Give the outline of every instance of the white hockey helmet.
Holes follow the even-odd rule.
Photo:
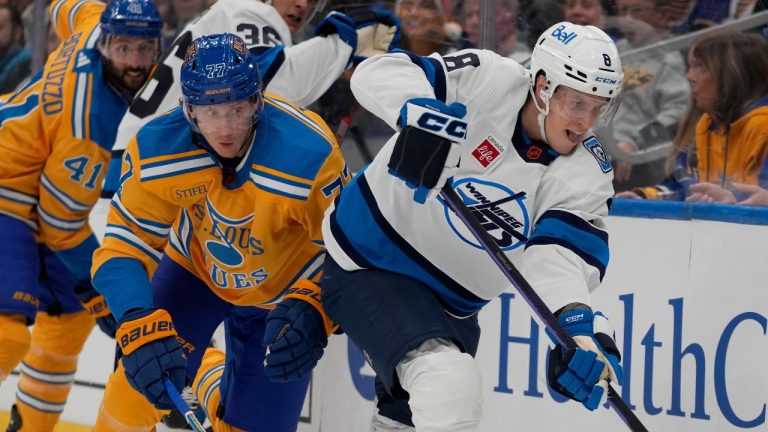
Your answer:
[[[568,22],[561,22],[552,26],[541,35],[532,53],[530,63],[531,71],[534,78],[539,71],[546,73],[547,85],[545,89],[551,96],[557,86],[562,85],[591,95],[614,99],[620,94],[623,77],[623,71],[617,48],[611,38],[597,27],[576,25]]]
[[[602,97],[608,100],[593,126],[608,126],[619,106],[619,97],[624,74],[616,45],[606,33],[594,26],[584,26],[566,22],[561,22],[552,26],[541,35],[533,50],[530,61],[531,80],[530,92],[538,112],[537,120],[542,138],[547,143],[544,122],[550,110],[550,102],[557,87],[564,86],[597,97]],[[546,84],[539,94],[544,103],[543,107],[539,106],[534,95],[537,74],[544,72],[546,79]]]

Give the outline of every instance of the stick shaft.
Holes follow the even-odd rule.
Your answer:
[[[183,399],[178,391],[170,380],[166,378],[164,381],[165,388],[175,405],[177,410],[183,415],[188,425],[196,432],[205,432],[205,430],[198,420],[194,413]]]
[[[450,184],[446,184],[441,191],[441,196],[452,211],[458,216],[505,275],[520,293],[539,318],[552,332],[559,343],[567,349],[575,349],[579,347],[557,318],[505,254],[481,225],[463,202],[461,198],[455,191]],[[610,384],[608,384],[608,402],[627,425],[633,432],[648,432],[645,427]]]

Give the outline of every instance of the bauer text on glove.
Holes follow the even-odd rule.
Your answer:
[[[74,291],[83,306],[96,321],[100,329],[110,337],[114,339],[117,328],[117,321],[111,313],[107,306],[105,299],[99,292],[95,290],[89,281],[82,281],[75,287]]]
[[[320,300],[320,291],[317,285],[307,280],[302,280],[292,287],[280,303],[268,314],[262,345],[267,348],[265,360],[265,374],[273,381],[291,381],[300,379],[308,374],[314,367],[322,356],[328,337],[333,330],[333,324],[324,312]]]
[[[163,382],[167,377],[180,392],[185,385],[186,358],[169,313],[162,309],[138,309],[127,312],[122,318],[115,337],[123,354],[122,360],[128,382],[158,409],[174,409],[174,402],[167,393]]]

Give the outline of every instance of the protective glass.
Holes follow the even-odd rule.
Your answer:
[[[130,37],[110,37],[107,44],[106,56],[111,60],[122,63],[129,62],[133,59],[137,59],[141,64],[149,63],[153,63],[160,53],[159,42],[157,39]]]
[[[588,127],[603,127],[609,125],[614,115],[619,104],[618,98],[609,99],[596,96],[592,96],[564,86],[558,86],[550,103],[550,110],[554,109],[560,114],[570,119],[579,121],[591,125]]]
[[[232,131],[250,128],[255,123],[258,118],[257,113],[260,110],[263,103],[261,97],[255,97],[247,100],[222,104],[197,106],[188,104],[189,116],[195,120],[196,125],[203,134],[221,132],[224,130]]]

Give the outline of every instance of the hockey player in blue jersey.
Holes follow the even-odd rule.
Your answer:
[[[216,431],[295,431],[309,382],[309,371],[319,359],[333,326],[320,306],[318,285],[324,254],[321,231],[322,215],[350,177],[333,134],[319,116],[264,91],[257,60],[240,37],[227,33],[200,37],[188,48],[181,72],[183,105],[149,122],[129,142],[123,164],[120,186],[112,201],[103,244],[94,254],[93,285],[103,294],[119,324],[116,335],[123,357],[116,371],[110,376],[94,431],[150,431],[173,404],[162,382],[168,377],[180,391],[189,381]],[[226,333],[226,362],[221,351],[206,348],[216,327],[224,321]],[[270,376],[294,379],[291,383],[270,383]]]
[[[500,293],[513,287],[437,193],[448,180],[508,257],[519,266],[537,292],[575,338],[580,349],[567,352],[555,347],[549,360],[548,380],[556,391],[583,403],[590,411],[599,407],[607,381],[621,383],[620,355],[605,317],[591,308],[590,292],[601,283],[608,261],[608,245],[604,222],[612,196],[612,167],[590,127],[609,121],[618,102],[623,74],[616,46],[603,31],[562,21],[543,32],[533,51],[530,70],[488,51],[469,49],[446,56],[421,57],[406,52],[388,54],[363,62],[352,76],[351,87],[361,104],[397,130],[370,165],[353,179],[323,219],[323,233],[328,254],[322,280],[323,304],[328,314],[361,350],[376,373],[378,409],[373,421],[373,431],[474,431],[481,419],[481,374],[473,359],[479,342],[478,311]]]

